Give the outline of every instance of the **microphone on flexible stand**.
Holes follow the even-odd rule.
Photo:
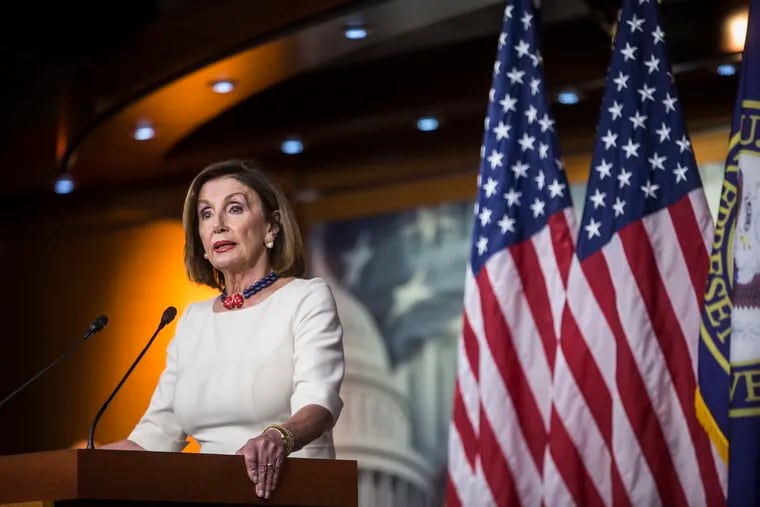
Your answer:
[[[97,413],[90,427],[87,445],[87,449],[94,449],[94,438],[96,426],[99,420],[110,403],[131,373],[148,349],[160,331],[176,317],[177,311],[175,307],[169,306],[164,311],[158,326],[146,345],[129,368],[113,391]]]
[[[58,363],[68,357],[83,343],[93,335],[103,329],[109,321],[107,315],[99,315],[92,323],[82,337],[56,359],[51,363],[3,399],[0,403],[1,407]]]

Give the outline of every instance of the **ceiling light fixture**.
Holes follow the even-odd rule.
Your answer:
[[[303,143],[299,138],[295,137],[291,137],[284,140],[281,145],[281,151],[286,154],[291,155],[296,155],[302,153],[304,148]]]
[[[362,26],[351,26],[344,29],[344,35],[347,39],[354,40],[358,40],[365,39],[368,35],[367,29]]]
[[[732,76],[736,74],[736,67],[732,64],[721,64],[716,69],[717,73],[722,76]]]
[[[577,104],[580,99],[578,93],[572,90],[567,89],[560,91],[557,95],[557,101],[562,104],[566,105],[570,105]]]
[[[56,181],[54,187],[54,191],[58,194],[68,194],[74,191],[74,182],[69,174],[62,174]]]
[[[211,85],[212,90],[216,93],[220,94],[224,94],[232,92],[235,88],[235,82],[231,80],[225,79],[214,81]]]
[[[433,116],[422,116],[417,121],[417,129],[423,132],[430,132],[438,130],[439,126],[439,122],[437,118]]]
[[[152,139],[155,135],[155,130],[149,122],[141,122],[135,129],[133,134],[133,138],[138,141],[146,141]]]

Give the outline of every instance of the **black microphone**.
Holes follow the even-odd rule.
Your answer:
[[[103,413],[138,363],[142,358],[160,331],[176,317],[177,311],[175,307],[169,306],[164,311],[161,317],[160,323],[146,345],[124,375],[121,380],[97,413],[90,427],[87,445],[87,449],[94,449],[94,438],[96,426]]]
[[[67,350],[51,363],[3,399],[0,403],[0,407],[1,407],[32,383],[57,364],[64,359],[68,357],[83,343],[94,334],[102,330],[108,322],[108,317],[105,315],[101,315],[96,318],[82,337]]]

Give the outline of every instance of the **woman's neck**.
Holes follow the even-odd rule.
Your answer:
[[[228,294],[242,293],[248,287],[268,274],[271,270],[271,266],[268,265],[261,268],[253,269],[244,273],[225,273],[224,276],[226,290]]]

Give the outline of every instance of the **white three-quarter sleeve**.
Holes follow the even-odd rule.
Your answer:
[[[187,436],[182,430],[173,409],[174,391],[177,367],[176,335],[167,348],[166,366],[161,375],[147,410],[128,437],[132,441],[149,451],[167,451],[180,452],[187,444]],[[182,323],[181,318],[177,328],[178,332]]]
[[[294,391],[290,401],[292,414],[309,404],[316,404],[325,408],[331,413],[334,423],[337,419],[343,406],[339,393],[345,370],[342,331],[333,294],[326,282],[319,278],[309,280],[306,294],[296,309],[294,324]]]

